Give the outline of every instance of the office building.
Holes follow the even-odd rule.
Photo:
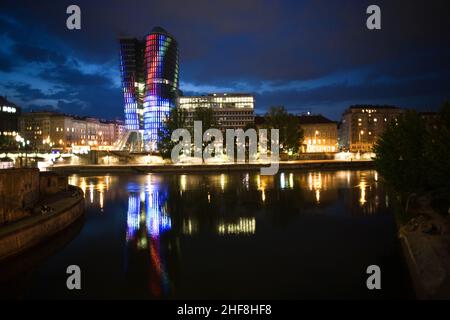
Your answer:
[[[339,130],[340,131],[339,146],[341,150],[355,152],[371,152],[374,145],[377,140],[384,131],[388,124],[393,121],[397,121],[398,117],[404,110],[393,106],[354,105],[348,108],[343,114]]]
[[[46,151],[50,149],[57,149],[63,151],[72,151],[80,149],[87,150],[96,150],[109,149],[113,145],[117,138],[118,126],[120,125],[113,121],[109,121],[86,117],[78,117],[56,112],[49,112],[31,112],[22,114],[19,119],[19,133],[26,141],[30,141],[30,147],[33,149]]]
[[[303,116],[298,116],[301,128],[303,131],[303,140],[301,148],[301,152],[306,153],[329,152],[338,152],[338,133],[337,122],[332,121],[321,115],[301,115]]]
[[[171,108],[175,106],[178,93],[178,45],[174,37],[160,27],[156,27],[142,40],[131,38],[119,38],[120,45],[122,86],[124,97],[125,124],[128,131],[135,131],[134,135],[129,133],[122,144],[129,145],[128,139],[133,139],[140,145],[142,134],[144,150],[149,151],[156,151],[158,133]]]
[[[195,118],[195,110],[198,108],[211,108],[213,111],[213,115],[218,126],[221,130],[232,129],[244,129],[246,126],[254,123],[254,98],[251,94],[237,93],[214,93],[202,96],[182,96],[178,98],[178,104],[180,108],[186,112],[187,126],[191,127]]]

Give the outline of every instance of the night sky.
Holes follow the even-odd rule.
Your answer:
[[[353,104],[388,104],[425,110],[436,110],[442,101],[450,98],[450,28],[448,24],[450,11],[444,7],[445,1],[381,1],[377,0],[333,1],[258,1],[254,0],[200,1],[147,0],[107,1],[91,1],[43,1],[1,0],[0,6],[0,93],[23,108],[40,109],[53,109],[72,114],[97,116],[110,119],[123,117],[123,100],[120,87],[118,36],[144,37],[155,26],[162,26],[178,40],[180,57],[180,89],[186,94],[205,94],[211,92],[250,92],[256,95],[256,113],[263,114],[271,105],[285,105],[292,113],[311,111],[338,120],[344,109]],[[382,30],[371,31],[366,28],[366,7],[371,4],[380,5],[382,12]],[[71,4],[80,5],[82,14],[82,29],[73,31],[66,29],[66,7]]]

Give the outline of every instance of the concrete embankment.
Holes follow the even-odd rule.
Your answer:
[[[415,217],[399,229],[399,235],[402,246],[410,272],[417,298],[422,299],[450,299],[450,219],[442,216],[435,212],[428,203],[423,203],[413,210]]]
[[[46,213],[36,212],[29,217],[20,220],[0,227],[0,261],[14,256],[24,251],[44,242],[52,236],[63,230],[79,219],[84,213],[84,196],[82,191],[77,187],[70,186],[69,191],[64,192],[51,199],[51,201],[41,203],[41,205],[46,205],[52,210]]]
[[[268,164],[254,163],[234,163],[232,164],[219,164],[173,165],[169,164],[161,165],[61,165],[50,167],[49,170],[64,174],[112,174],[117,173],[121,174],[146,173],[196,173],[219,172],[246,171],[258,171],[263,167],[268,167]],[[341,170],[374,169],[374,162],[365,160],[357,161],[318,160],[317,160],[315,161],[288,161],[279,163],[279,170]]]

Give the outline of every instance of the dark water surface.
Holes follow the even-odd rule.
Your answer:
[[[320,172],[282,172],[276,176],[261,176],[257,173],[207,174],[165,174],[70,177],[70,183],[80,186],[86,194],[86,216],[82,228],[69,238],[70,230],[63,235],[68,239],[65,245],[49,253],[29,270],[10,281],[8,292],[23,298],[315,298],[412,298],[412,293],[396,233],[392,203],[375,171],[324,171]],[[371,264],[380,265],[382,274],[382,291],[369,291],[366,286],[366,268]],[[73,264],[80,266],[82,274],[82,291],[69,291],[66,287],[66,267]]]

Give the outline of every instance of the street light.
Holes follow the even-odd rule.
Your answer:
[[[359,133],[359,148],[361,152],[361,136],[364,135],[364,131],[362,129]]]
[[[319,147],[316,145],[320,144],[318,142],[317,136],[319,135],[319,131],[317,130],[315,130],[314,143],[314,152],[317,152]]]
[[[99,131],[99,135],[101,140],[101,144],[103,145],[103,140],[104,142],[103,137],[103,132],[101,131]]]

